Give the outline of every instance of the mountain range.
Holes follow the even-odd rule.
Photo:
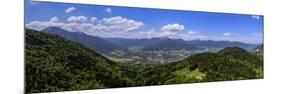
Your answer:
[[[106,52],[110,52],[116,49],[121,49],[118,46],[112,43],[111,42],[99,37],[87,35],[87,34],[80,32],[73,32],[67,31],[58,27],[49,27],[41,31],[51,34],[53,34],[58,35],[72,41],[77,42],[86,46],[87,47],[97,51],[98,52],[104,53]]]
[[[124,48],[133,47],[142,47],[146,49],[147,50],[178,50],[180,49],[193,50],[205,48],[216,48],[235,47],[240,47],[248,50],[252,49],[258,45],[256,44],[251,44],[239,42],[222,41],[204,40],[191,40],[187,41],[182,39],[173,39],[165,37],[160,37],[162,38],[141,39],[133,39],[115,38],[107,38],[107,40],[112,41],[110,42],[114,43],[120,47]]]
[[[145,50],[163,50],[167,51],[172,50],[179,50],[183,49],[188,50],[193,50],[209,48],[215,48],[236,47],[240,47],[247,50],[250,50],[257,46],[257,44],[251,44],[239,42],[222,41],[204,40],[192,40],[188,41],[181,39],[173,39],[165,37],[156,38],[144,39],[137,39],[117,38],[104,38],[96,36],[91,36],[81,32],[72,32],[62,29],[58,27],[49,27],[41,31],[45,32],[58,35],[70,40],[80,43],[98,52],[105,53],[113,51],[123,49],[121,50],[126,50],[131,47],[139,47]]]

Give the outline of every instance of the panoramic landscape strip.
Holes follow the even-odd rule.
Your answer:
[[[29,0],[25,0],[25,78],[26,93],[52,92],[80,90],[128,87],[159,85],[180,84],[206,82],[254,79],[263,79],[263,15],[257,15],[233,14],[205,12],[170,10],[139,8],[121,7],[91,5],[41,2],[34,2]]]

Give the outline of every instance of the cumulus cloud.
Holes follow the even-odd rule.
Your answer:
[[[250,16],[254,19],[260,20],[258,19],[260,19],[260,16],[256,15],[255,15]]]
[[[181,25],[177,23],[173,23],[175,24],[170,24],[166,25],[161,28],[162,31],[180,31],[184,30],[184,25]]]
[[[95,31],[90,33],[86,33],[90,35],[103,37],[108,38],[113,38],[111,37],[118,38],[131,38],[135,39],[154,38],[167,37],[173,39],[180,39],[189,40],[202,39],[206,39],[206,37],[202,35],[198,34],[197,35],[189,34],[186,32],[179,33],[173,32],[169,32],[157,31],[154,29],[150,29],[152,30],[145,31],[129,32],[99,32]]]
[[[48,27],[54,26],[57,27],[67,30],[71,32],[83,32],[90,35],[103,37],[107,37],[128,38],[133,38],[138,39],[145,38],[166,37],[177,39],[191,40],[198,39],[202,39],[206,38],[205,36],[200,34],[200,33],[193,31],[182,31],[184,30],[184,26],[179,24],[169,24],[164,26],[159,30],[155,29],[151,29],[146,31],[139,31],[138,29],[145,25],[144,24],[143,22],[130,19],[119,16],[107,18],[98,19],[95,17],[90,17],[89,21],[87,16],[72,16],[67,19],[66,22],[61,22],[57,16],[53,16],[49,21],[33,21],[27,24],[26,25],[27,28],[31,28],[37,30],[42,30]],[[181,31],[179,32],[173,32],[175,31]]]
[[[223,33],[223,37],[224,36],[228,37],[231,36],[231,34],[227,32]]]
[[[106,8],[105,11],[106,13],[111,14],[112,12],[111,8]]]
[[[144,25],[144,23],[143,22],[130,19],[121,17],[121,16],[106,18],[104,18],[100,20],[95,17],[91,17],[88,21],[88,17],[84,16],[71,16],[68,18],[67,18],[66,22],[60,22],[59,18],[56,16],[53,17],[49,19],[51,20],[47,21],[33,21],[25,25],[29,28],[35,29],[37,30],[41,30],[48,27],[53,26],[61,27],[62,28],[71,31],[94,32],[92,31],[107,32],[125,32],[132,31],[138,29]]]
[[[74,7],[70,7],[65,10],[66,13],[70,13],[76,10],[76,8]]]
[[[51,18],[50,21],[51,22],[59,22],[59,18],[56,16],[55,16]]]
[[[53,17],[49,19],[51,20],[47,21],[43,22],[45,21],[33,21],[27,24],[26,25],[27,28],[31,28],[37,30],[42,30],[48,27],[54,26],[59,27],[61,27],[65,24],[60,22],[58,17],[56,16]]]
[[[95,17],[91,17],[90,21],[93,23],[95,23],[98,19]]]
[[[88,17],[82,16],[70,16],[67,20],[67,22],[76,23],[83,23],[87,21],[88,19]]]
[[[222,34],[222,37],[218,36],[213,36],[213,39],[211,40],[224,40],[231,41],[234,37],[234,35],[232,33],[226,32]]]
[[[104,18],[102,19],[102,23],[107,24],[105,25],[110,25],[109,29],[110,28],[112,28],[117,30],[121,29],[122,30],[124,29],[125,32],[138,29],[139,28],[145,25],[144,24],[144,23],[140,21],[140,22],[130,19],[124,18],[120,16],[115,16],[117,17]]]
[[[164,26],[162,26],[161,31],[162,32],[156,32],[159,34],[164,36],[162,37],[167,37],[171,38],[178,39],[178,38],[186,40],[201,39],[205,38],[206,37],[202,35],[198,32],[193,31],[189,30],[183,30],[185,29],[184,25],[178,24],[179,23],[174,23],[172,24],[168,24]]]
[[[190,40],[201,39],[205,39],[208,37],[204,37],[206,36],[200,34],[199,32],[191,31],[184,31],[184,26],[179,24],[175,24],[177,23],[173,24],[169,24],[164,26],[157,31],[158,30],[152,29],[151,29],[147,31],[130,32],[122,34],[125,36],[120,36],[118,37],[123,37],[128,38],[128,37],[141,39],[144,38],[149,38],[162,37],[166,37],[174,39],[179,39]],[[181,32],[178,32],[179,31]]]
[[[200,32],[188,31],[187,34],[192,35],[198,35],[199,33]]]
[[[142,29],[141,30],[139,29],[145,25],[142,21],[138,21],[133,19],[126,18],[119,16],[99,19],[95,17],[77,16],[71,16],[64,21],[65,20],[60,20],[57,16],[53,16],[55,17],[51,17],[48,21],[34,21],[27,23],[25,27],[37,30],[42,30],[48,27],[55,26],[55,27],[59,27],[68,31],[73,32],[81,32],[85,33],[89,35],[103,37],[107,37],[128,38],[133,38],[137,39],[148,38],[162,37],[166,37],[174,39],[195,40],[195,39],[206,40],[239,40],[240,36],[236,38],[235,34],[234,34],[230,32],[220,33],[213,35],[205,35],[200,33],[200,32],[189,30],[185,30],[185,29],[184,25],[178,24],[177,23],[169,24],[163,26],[158,29],[154,28],[146,30]]]

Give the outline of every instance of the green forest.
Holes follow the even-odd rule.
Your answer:
[[[81,44],[71,41],[57,35],[50,34],[34,30],[26,29],[25,32],[25,73],[26,91],[27,93],[48,92],[52,92],[76,90],[96,89],[107,88],[142,86],[157,85],[176,84],[191,83],[204,82],[219,81],[234,80],[257,79],[263,79],[263,60],[260,53],[252,51],[249,52],[239,47],[228,47],[223,49],[216,53],[207,52],[193,55],[180,61],[161,64],[141,64],[137,65],[125,64],[120,64],[112,61],[91,49],[86,47]]]

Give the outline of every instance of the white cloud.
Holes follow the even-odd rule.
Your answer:
[[[195,35],[200,34],[198,32],[190,31],[188,31],[187,34],[191,35]]]
[[[89,21],[87,16],[72,16],[67,19],[66,22],[59,22],[61,21],[57,18],[59,17],[54,16],[48,21],[33,21],[27,24],[26,23],[26,27],[38,30],[42,30],[48,27],[53,26],[59,27],[70,31],[90,32],[126,32],[136,30],[143,26],[144,24],[145,23],[141,22],[125,18],[119,16],[115,17],[108,18],[104,18],[100,20],[99,20],[95,17],[91,17]]]
[[[223,37],[224,36],[228,37],[231,36],[231,34],[227,32],[223,33]]]
[[[98,19],[95,17],[91,17],[90,21],[93,23],[95,23]]]
[[[204,36],[199,34],[198,32],[190,31],[182,31],[184,29],[183,25],[175,24],[166,25],[169,27],[169,25],[171,29],[167,29],[167,26],[165,30],[166,31],[160,30],[151,29],[147,31],[137,31],[137,29],[141,28],[144,24],[143,22],[130,19],[121,17],[121,16],[106,18],[100,19],[100,20],[95,17],[91,17],[89,21],[88,22],[88,17],[82,16],[72,16],[68,18],[66,22],[60,22],[59,18],[55,16],[48,21],[34,21],[27,24],[26,25],[27,28],[30,28],[38,30],[42,30],[48,27],[53,26],[59,27],[63,29],[67,30],[71,32],[83,32],[90,35],[104,37],[109,37],[130,38],[134,38],[138,39],[143,38],[166,37],[177,39],[180,38],[186,40],[198,39],[202,39],[205,38]],[[182,32],[171,32],[173,31],[180,31]]]
[[[88,19],[88,17],[82,16],[70,16],[67,20],[67,22],[78,23],[83,23],[87,21]]]
[[[258,19],[260,19],[260,16],[256,15],[255,15],[250,16],[254,19],[260,20]]]
[[[107,18],[103,18],[102,20],[102,24],[103,23],[107,25],[110,25],[110,27],[108,28],[117,29],[115,30],[122,29],[120,30],[125,29],[124,31],[126,32],[128,31],[135,30],[145,25],[144,24],[143,22],[139,22],[131,19],[124,18],[120,16],[116,16],[116,17]]]
[[[26,25],[27,28],[31,28],[37,30],[42,30],[48,27],[60,27],[64,26],[64,23],[56,22],[46,21],[48,22],[34,21],[33,21]]]
[[[236,41],[234,40],[249,41],[245,39],[250,39],[249,36],[242,38],[230,32],[221,33],[213,35],[205,35],[200,33],[196,31],[186,30],[184,30],[184,26],[179,24],[170,24],[166,25],[159,29],[155,29],[143,30],[143,28],[141,32],[139,29],[145,24],[143,22],[121,17],[121,16],[106,18],[97,19],[96,17],[74,16],[69,17],[66,22],[60,21],[60,20],[57,16],[53,16],[49,21],[33,21],[25,25],[28,29],[29,28],[37,30],[42,30],[48,27],[54,26],[57,27],[67,30],[71,32],[83,32],[90,35],[102,37],[108,37],[129,38],[133,38],[138,39],[145,38],[166,37],[168,37],[174,39],[195,40],[195,39],[206,40],[221,40]],[[258,38],[253,36],[252,41],[256,41],[254,40]],[[90,18],[89,20],[87,19]]]
[[[112,12],[111,8],[106,8],[105,11],[106,13],[111,14]]]
[[[162,31],[180,31],[184,30],[184,25],[179,25],[181,24],[173,23],[175,24],[170,24],[166,25],[161,28]]]
[[[147,31],[132,31],[143,26],[143,22],[140,22],[133,20],[121,17],[117,17],[105,18],[101,20],[95,19],[95,17],[91,17],[92,20],[92,18],[99,22],[100,23],[92,23],[91,21],[87,21],[85,20],[80,23],[77,23],[75,19],[73,23],[73,21],[61,22],[59,20],[57,16],[53,17],[48,21],[34,21],[27,24],[26,27],[38,30],[42,30],[48,27],[53,26],[59,27],[63,29],[67,30],[71,32],[83,32],[90,35],[104,37],[108,37],[129,38],[134,38],[138,39],[145,38],[166,37],[177,39],[179,38],[187,40],[198,39],[202,39],[205,37],[197,32],[192,31],[184,32],[186,31],[181,32],[161,31],[153,29],[151,29]],[[72,18],[74,17],[68,19],[72,19],[77,18],[77,17]],[[80,19],[83,18],[83,19],[86,17],[80,17]],[[130,31],[132,32],[123,32],[125,31]]]
[[[224,40],[231,41],[234,37],[232,33],[226,32],[222,34],[222,37],[218,36],[213,36],[214,39],[215,37],[214,41],[215,39],[220,40]]]
[[[51,22],[59,22],[59,18],[56,16],[55,16],[51,18],[50,21]]]
[[[76,8],[74,7],[70,7],[65,10],[66,13],[70,13],[76,10]]]
[[[149,32],[152,33],[155,35],[157,35],[163,37],[167,37],[175,39],[193,40],[196,39],[204,39],[205,37],[205,36],[200,34],[199,32],[191,31],[184,31],[185,28],[184,25],[178,24],[179,23],[176,23],[172,24],[168,24],[164,26],[163,25],[161,29],[160,30],[162,31],[158,32]]]
[[[56,26],[57,27],[61,27],[65,24],[60,22],[58,17],[56,16],[53,17],[49,19],[51,20],[45,22],[39,21],[33,21],[28,24],[26,24],[27,29],[28,28],[31,28],[37,30],[42,30],[48,27]]]

